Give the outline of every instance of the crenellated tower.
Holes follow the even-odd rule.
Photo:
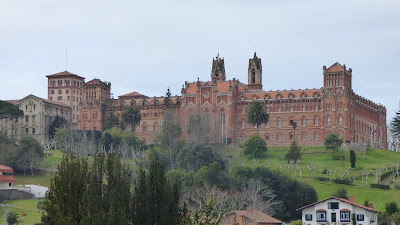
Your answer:
[[[251,90],[262,90],[262,67],[261,58],[258,58],[256,54],[257,53],[254,53],[254,57],[251,59],[249,59],[248,74],[248,89]]]

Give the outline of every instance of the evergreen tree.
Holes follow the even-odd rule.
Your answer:
[[[57,115],[56,116],[52,122],[51,123],[49,127],[49,138],[54,138],[55,133],[57,128],[60,128],[66,126],[68,122],[64,117],[59,117],[61,116]]]
[[[120,122],[119,118],[115,114],[113,110],[111,110],[109,114],[106,118],[104,122],[103,130],[107,130],[112,128],[114,127],[118,127],[120,126]]]
[[[350,150],[350,159],[351,167],[354,168],[355,166],[356,160],[356,156],[354,150]]]
[[[396,114],[391,123],[391,131],[394,136],[398,138],[400,137],[400,108],[396,113]]]
[[[250,154],[254,156],[259,157],[263,154],[267,152],[267,145],[265,141],[257,134],[252,134],[249,139],[245,141],[244,146],[244,154]]]
[[[142,118],[141,113],[136,107],[131,107],[128,107],[122,112],[121,117],[123,122],[129,125],[131,133],[132,132],[134,131],[136,126],[139,125]]]
[[[328,135],[329,136],[325,138],[324,143],[326,149],[335,150],[336,150],[338,156],[338,150],[341,145],[343,142],[344,141],[335,134],[331,133]]]
[[[166,98],[164,98],[164,104],[168,110],[169,109],[170,109],[172,104],[172,100],[170,90],[168,87],[166,94]]]
[[[255,101],[247,108],[246,118],[248,122],[253,124],[257,126],[257,133],[258,135],[260,125],[263,123],[267,123],[269,118],[269,114],[266,111],[264,107],[265,106],[260,103],[261,102]]]
[[[331,195],[339,198],[348,199],[348,197],[347,190],[343,187],[338,187],[335,193],[334,193]]]
[[[293,141],[292,142],[288,152],[285,156],[286,159],[289,164],[290,161],[294,161],[295,164],[296,162],[302,158],[301,148],[298,146],[296,141],[295,140]]]

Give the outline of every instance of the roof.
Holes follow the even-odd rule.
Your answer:
[[[8,176],[0,175],[0,183],[16,183],[16,179],[14,177],[10,176]]]
[[[19,104],[17,103],[21,100],[4,100],[12,104],[17,105]]]
[[[284,223],[283,222],[268,215],[260,211],[248,209],[246,210],[239,210],[231,211],[228,213],[226,214],[228,215],[232,213],[236,214],[238,216],[244,216],[248,218],[253,220],[257,220],[258,223],[278,224]]]
[[[0,165],[0,172],[9,173],[13,173],[13,169],[9,167],[2,165]]]
[[[216,84],[217,92],[228,92],[231,85],[233,86],[233,81],[217,81]],[[192,94],[197,93],[197,82],[192,82],[194,83],[187,83],[186,92],[186,94]],[[209,81],[210,82],[200,82],[200,85],[203,86],[213,86],[213,82]]]
[[[52,104],[58,105],[64,107],[69,107],[69,106],[63,103],[55,101],[44,99],[42,99],[43,101],[47,103]]]
[[[118,96],[120,99],[121,97],[124,98],[131,97],[135,98],[146,97],[146,98],[149,96],[146,96],[140,93],[136,92],[132,92],[130,93]]]
[[[324,202],[331,199],[335,199],[340,201],[345,202],[354,206],[356,206],[367,210],[377,212],[381,212],[379,211],[369,207],[352,202],[346,199],[339,198],[334,196],[332,196],[330,197],[317,202],[310,204],[306,206],[304,206],[296,210],[297,211],[302,210],[309,207],[313,206],[319,203]]]
[[[74,74],[66,70],[58,73],[57,73],[45,76],[49,78],[50,77],[56,77],[60,76],[61,77],[69,76],[73,76],[77,77],[81,79],[86,79],[83,77],[79,76],[76,74]]]
[[[100,79],[94,78],[96,79],[93,79],[85,83],[84,85],[96,85],[100,84],[105,85],[107,86],[109,82],[103,81],[100,80]]]
[[[335,63],[327,69],[327,72],[340,72],[344,71],[344,69],[342,65],[339,63],[337,62]]]

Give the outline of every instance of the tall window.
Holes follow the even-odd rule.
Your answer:
[[[280,127],[281,127],[281,119],[279,118],[277,122],[277,126]]]
[[[242,129],[245,129],[245,122],[246,121],[242,120]]]
[[[266,134],[266,140],[268,143],[269,139],[269,134]]]
[[[315,105],[315,111],[318,111],[318,105]]]
[[[269,121],[267,121],[266,124],[266,128],[270,127],[269,126]]]
[[[302,126],[306,126],[306,120],[304,116],[302,119]]]
[[[318,133],[316,132],[314,136],[314,140],[318,140]]]
[[[147,127],[145,123],[143,126],[143,130],[144,132],[147,131]]]
[[[277,137],[278,141],[281,141],[281,134],[278,134]]]
[[[255,83],[255,72],[253,68],[252,75],[252,83]]]
[[[338,124],[341,125],[342,125],[342,120],[343,120],[341,115],[339,115]]]
[[[220,115],[221,119],[220,117],[221,122],[221,126],[224,126],[226,123],[225,119],[226,121],[226,117],[225,114],[224,109],[221,109]]]
[[[314,125],[317,126],[318,124],[318,117],[315,117],[314,120]]]
[[[326,222],[326,211],[319,211],[317,213],[316,212],[317,222]]]
[[[340,218],[341,222],[350,222],[350,211],[341,211],[340,214]]]
[[[293,137],[294,138],[292,133],[291,135],[290,133],[290,140],[293,141]]]
[[[303,133],[302,136],[302,140],[305,141],[306,139],[306,133]]]
[[[330,125],[331,124],[331,120],[329,115],[327,118],[327,124]]]

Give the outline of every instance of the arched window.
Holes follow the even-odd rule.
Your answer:
[[[305,117],[302,117],[302,126],[306,126],[306,121]]]
[[[289,121],[289,126],[292,126],[294,120],[292,119],[294,118],[290,118]]]
[[[314,125],[317,126],[318,124],[318,117],[315,117],[314,120]]]
[[[281,119],[279,117],[277,121],[277,126],[280,127],[281,127]]]
[[[146,124],[143,124],[143,132],[147,131],[147,127]]]
[[[339,126],[340,124],[341,126],[343,121],[341,120],[343,120],[341,115],[339,115],[338,122]]]
[[[327,118],[327,124],[330,125],[331,123],[331,119],[329,115]]]
[[[245,114],[245,108],[242,108],[242,114]]]
[[[266,134],[266,142],[269,142],[269,134]]]
[[[154,124],[154,131],[158,131],[158,126],[156,121]]]
[[[226,118],[224,109],[221,109],[220,114],[221,126],[224,126],[226,123]]]
[[[255,71],[253,68],[252,73],[252,83],[255,83]]]
[[[294,136],[293,135],[291,132],[289,136],[291,141],[293,141]]]
[[[314,135],[314,140],[318,140],[318,134],[317,131]]]
[[[306,133],[302,133],[302,140],[305,141],[306,139]]]
[[[343,138],[343,134],[342,131],[339,131],[339,138]]]
[[[242,120],[242,126],[241,124],[243,130],[244,128],[245,130],[245,122],[246,121]]]
[[[277,135],[277,140],[280,141],[281,141],[281,134],[279,132]]]

